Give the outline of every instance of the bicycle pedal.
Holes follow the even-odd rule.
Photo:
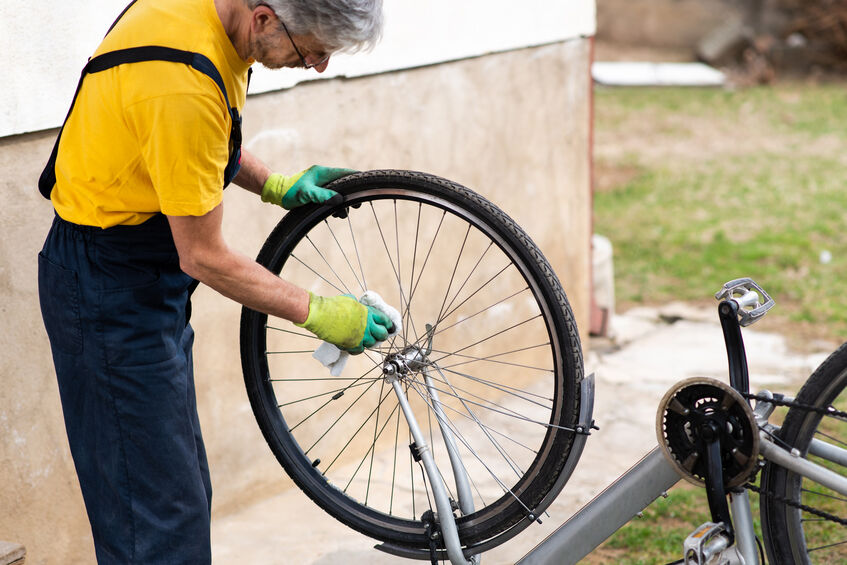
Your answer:
[[[739,324],[745,327],[759,321],[776,303],[762,287],[749,278],[738,278],[725,283],[715,295],[715,300],[734,300],[738,306]]]
[[[730,546],[730,541],[723,523],[706,522],[700,526],[686,538],[683,545],[684,549],[684,557],[683,561],[685,565],[741,565],[745,563],[738,553],[736,546]]]

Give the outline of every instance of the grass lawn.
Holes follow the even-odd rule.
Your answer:
[[[777,306],[759,328],[789,335],[791,344],[802,349],[819,340],[840,344],[847,336],[847,246],[847,90],[844,85],[817,86],[788,84],[739,90],[663,88],[597,89],[595,103],[595,232],[607,236],[613,243],[617,308],[620,312],[635,304],[657,304],[678,300],[714,305],[713,295],[725,281],[744,276],[752,277],[776,299]],[[682,541],[696,526],[709,518],[704,490],[680,483],[666,499],[660,499],[587,559],[586,563],[661,564],[681,558]]]
[[[659,303],[674,299],[707,302],[726,280],[743,276],[753,277],[776,299],[778,307],[764,325],[799,338],[820,338],[839,343],[847,334],[847,293],[840,291],[847,276],[847,235],[845,215],[847,208],[847,92],[843,85],[818,86],[784,85],[733,91],[714,89],[600,89],[596,90],[595,155],[595,231],[610,238],[614,246],[618,310],[630,305]]]

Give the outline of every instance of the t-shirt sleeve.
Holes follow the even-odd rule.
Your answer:
[[[222,199],[224,173],[229,153],[229,118],[220,100],[212,95],[195,94],[169,94],[150,98],[134,104],[126,110],[127,119],[139,142],[141,155],[157,195],[162,213],[175,216],[204,215],[216,207]]]

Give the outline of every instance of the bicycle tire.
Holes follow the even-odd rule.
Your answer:
[[[386,356],[420,342],[422,321],[435,319],[434,335],[469,332],[468,326],[486,327],[493,310],[518,310],[535,307],[539,313],[521,329],[543,336],[548,341],[529,353],[515,346],[518,352],[498,353],[492,357],[475,358],[463,341],[450,348],[442,341],[435,343],[442,360],[452,354],[458,365],[486,364],[486,383],[471,382],[456,390],[444,374],[450,372],[452,378],[469,376],[463,372],[443,368],[440,394],[468,413],[484,412],[485,423],[473,415],[484,436],[501,435],[483,442],[487,448],[503,449],[500,443],[518,442],[509,430],[485,429],[491,422],[512,418],[508,425],[522,430],[540,426],[540,443],[527,454],[510,444],[509,462],[518,478],[505,492],[456,520],[463,548],[490,549],[533,522],[558,493],[551,493],[571,454],[579,410],[579,384],[583,377],[582,350],[573,314],[559,282],[546,259],[520,227],[497,207],[467,188],[436,176],[412,171],[383,170],[359,173],[342,178],[329,186],[343,195],[343,203],[303,206],[288,213],[270,234],[257,258],[258,262],[282,277],[306,285],[325,291],[335,284],[327,279],[344,278],[333,268],[321,274],[314,264],[307,265],[302,256],[314,248],[324,264],[337,260],[338,270],[350,271],[363,290],[372,283],[365,278],[373,266],[362,267],[372,256],[387,255],[391,267],[397,288],[405,332],[415,335],[398,337],[378,349],[351,358],[366,367],[353,375],[366,375],[378,368]],[[241,357],[246,388],[253,412],[269,447],[294,483],[324,510],[349,527],[376,539],[400,546],[425,550],[430,547],[422,514],[432,506],[427,502],[416,509],[416,492],[429,495],[427,481],[416,480],[414,457],[408,457],[412,509],[404,514],[394,508],[395,480],[399,480],[397,458],[406,458],[398,447],[401,427],[399,413],[386,395],[382,375],[371,377],[371,388],[382,380],[378,397],[371,393],[370,415],[362,425],[372,426],[374,438],[352,477],[366,464],[374,471],[378,442],[390,444],[390,433],[394,433],[394,466],[390,492],[377,501],[370,499],[370,489],[385,486],[368,476],[367,494],[355,496],[348,491],[353,480],[345,486],[336,476],[335,462],[355,439],[362,427],[353,434],[331,464],[309,453],[330,435],[338,435],[338,429],[353,430],[347,424],[337,425],[353,408],[367,414],[355,401],[326,429],[328,422],[317,426],[312,419],[304,424],[315,412],[294,424],[314,406],[303,407],[300,413],[293,415],[293,401],[281,404],[276,398],[291,398],[292,390],[306,380],[309,387],[325,386],[326,370],[309,358],[315,343],[299,346],[292,344],[284,365],[279,362],[274,349],[269,349],[268,340],[285,333],[285,340],[308,340],[309,336],[295,335],[289,330],[273,328],[266,315],[244,307],[241,322]],[[476,262],[461,287],[453,294],[449,309],[461,295],[461,307],[478,298],[464,298],[469,281],[483,280],[482,272],[488,268],[488,253],[501,255],[507,259],[508,281],[523,279],[526,289],[508,301],[464,317],[451,325],[443,326],[454,317],[443,312],[458,272],[467,268],[462,255],[477,239],[483,241],[488,238],[488,246]],[[438,314],[430,319],[417,313],[438,301],[418,299],[419,287],[432,283],[424,274],[437,240],[452,252],[457,245],[452,224],[468,227]],[[365,254],[362,241],[357,242],[354,233],[371,214],[374,220],[368,229],[373,233],[375,224],[382,242],[372,254]],[[418,237],[440,215],[440,219],[425,260],[423,250],[418,257]],[[545,420],[527,421],[513,406],[533,403],[539,405],[550,401],[541,408],[532,406],[527,412],[535,410],[550,411]],[[468,444],[476,439],[470,436],[461,439],[460,449],[466,450],[465,462],[475,466],[480,457]],[[409,266],[409,259],[400,248],[409,244],[413,230],[415,239],[408,288],[402,282],[409,274],[397,272]],[[432,432],[432,410],[423,399],[424,411],[430,423],[431,449],[435,455],[439,437]],[[507,329],[504,334],[485,339],[499,344],[508,333],[508,344],[518,343],[523,336]],[[543,402],[522,388],[526,381],[528,390],[540,385],[551,395]],[[414,230],[397,219],[403,212],[417,217]],[[352,241],[339,242],[342,232],[333,226],[349,226]],[[433,269],[434,285],[447,279],[446,269]],[[545,358],[549,368],[532,366],[529,355]],[[394,230],[394,240],[388,242],[381,226],[387,216],[387,231]],[[324,410],[340,399],[338,392],[315,411]],[[463,420],[447,424],[457,429],[473,427]],[[407,390],[422,396],[411,378],[405,385]],[[383,420],[380,414],[383,404],[392,412]],[[529,374],[543,369],[544,375],[530,380]],[[322,403],[335,389],[317,395]],[[300,403],[318,403],[307,395]],[[342,253],[333,256],[329,247],[337,247]],[[500,477],[484,477],[487,482],[501,481]],[[481,396],[480,387],[496,400]],[[341,397],[355,385],[351,384],[341,391]],[[438,248],[437,255],[446,255],[449,251]],[[501,407],[495,403],[503,401],[513,407]],[[387,495],[392,499],[387,509],[384,499]],[[475,497],[483,494],[475,484]],[[390,432],[383,438],[383,431],[390,425]],[[312,365],[306,366],[302,358],[308,358]],[[334,413],[342,413],[339,404]],[[316,431],[303,430],[309,426]]]
[[[802,504],[843,518],[847,516],[847,504],[843,498],[832,498],[831,491],[776,464],[767,462],[762,472],[761,487],[767,493],[760,498],[760,511],[765,545],[770,563],[812,564],[844,562],[847,557],[844,546],[830,544],[847,541],[847,529],[843,525],[821,519],[783,501],[787,500],[797,504]],[[795,403],[821,408],[834,406],[844,411],[847,400],[844,390],[847,385],[847,342],[829,356],[812,374],[797,395]],[[798,407],[791,407],[777,435],[777,444],[797,449],[802,456],[820,462],[816,457],[809,454],[810,442],[819,434],[824,433],[833,438],[836,433],[841,437],[840,442],[847,442],[847,423]],[[841,475],[847,471],[840,466]]]

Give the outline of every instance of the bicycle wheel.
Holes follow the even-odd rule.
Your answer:
[[[843,519],[847,517],[847,500],[829,489],[773,463],[767,463],[763,470],[761,485],[766,494],[761,496],[761,512],[763,535],[770,562],[776,564],[847,563],[847,527],[795,506],[801,504]],[[847,421],[839,417],[828,416],[798,407],[791,407],[777,436],[779,444],[797,449],[802,456],[842,474],[847,474],[847,468],[809,453],[812,440],[819,439],[842,449],[847,448]],[[796,403],[821,408],[833,407],[838,410],[847,410],[847,395],[843,392],[847,384],[847,343],[830,355],[810,377],[797,395]],[[786,499],[795,505],[785,504]]]
[[[383,363],[400,353],[431,349],[425,364],[434,381],[444,415],[468,473],[473,491],[473,511],[456,519],[464,547],[494,547],[536,519],[557,493],[551,493],[571,453],[579,409],[578,385],[583,375],[581,347],[571,309],[550,265],[524,232],[505,214],[473,191],[435,176],[409,171],[372,171],[344,177],[330,186],[345,197],[341,205],[304,206],[288,213],[270,235],[256,260],[283,278],[323,295],[375,291],[402,313],[403,325],[399,335],[349,360],[341,376],[334,377],[310,355],[319,343],[308,332],[245,308],[241,320],[241,355],[246,386],[255,417],[273,453],[294,482],[323,509],[350,527],[379,540],[410,548],[429,548],[422,515],[431,508],[431,487],[409,446],[411,437],[391,386],[383,377]],[[401,382],[453,500],[456,490],[431,398],[419,368],[404,375]]]

